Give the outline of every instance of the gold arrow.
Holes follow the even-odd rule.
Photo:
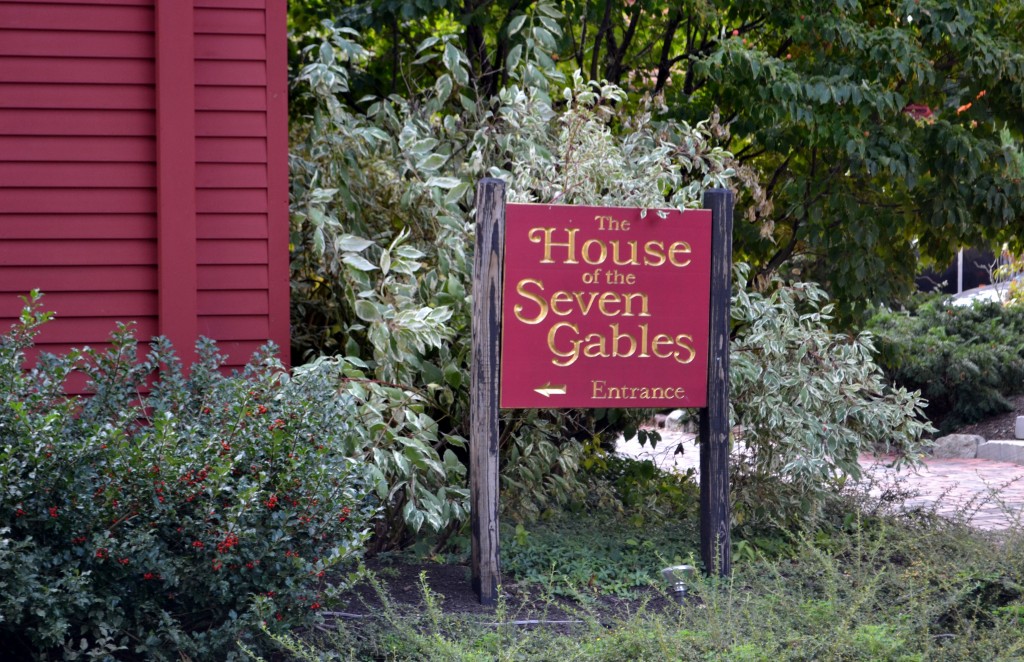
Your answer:
[[[550,397],[552,395],[565,395],[567,391],[566,385],[552,385],[549,381],[548,383],[539,388],[533,389],[538,393],[546,397]]]

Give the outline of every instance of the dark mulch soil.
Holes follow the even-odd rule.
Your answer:
[[[1016,417],[1024,415],[1024,395],[1009,398],[1014,407],[1012,411],[989,418],[983,421],[962,427],[955,432],[959,433],[980,435],[987,440],[1014,440]]]
[[[427,587],[440,599],[443,612],[477,617],[482,622],[488,622],[497,617],[495,606],[482,606],[471,586],[471,572],[468,564],[446,564],[412,561],[407,558],[383,559],[367,559],[367,566],[383,586],[393,607],[398,611],[422,612],[424,602],[421,573],[425,573]],[[583,622],[584,614],[595,616],[603,623],[613,622],[619,617],[633,613],[642,606],[648,610],[673,609],[675,604],[653,588],[638,592],[637,598],[625,598],[593,592],[583,597],[582,602],[563,597],[546,596],[540,586],[519,584],[507,579],[501,588],[505,608],[504,621],[527,625],[549,625],[558,630],[569,630],[572,625]],[[347,594],[339,607],[337,617],[349,620],[379,617],[383,606],[375,589],[367,583],[358,586]]]

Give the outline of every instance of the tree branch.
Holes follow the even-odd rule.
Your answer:
[[[598,76],[598,65],[602,41],[605,35],[611,28],[611,15],[613,0],[605,0],[605,9],[601,25],[594,39],[594,43],[591,60],[590,75],[590,80],[597,80]]]
[[[662,46],[654,92],[659,93],[665,86],[671,71],[672,66],[675,62],[671,60],[670,55],[676,31],[682,20],[682,16],[678,9],[673,9],[671,14],[663,36]]]
[[[606,76],[609,81],[615,84],[620,84],[623,68],[622,64],[625,56],[635,36],[642,14],[640,2],[635,2],[632,6],[628,24],[623,36],[621,44],[615,46],[614,40],[609,42],[608,59],[608,65],[606,71]],[[609,31],[609,36],[613,36],[613,32]]]

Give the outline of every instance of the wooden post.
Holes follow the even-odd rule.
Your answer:
[[[704,207],[712,210],[712,244],[707,407],[700,410],[699,424],[700,452],[700,504],[701,554],[706,573],[724,576],[731,574],[730,491],[729,486],[729,366],[732,233],[734,201],[732,191],[712,188],[704,193]]]
[[[479,182],[476,199],[477,216],[473,279],[471,396],[470,427],[470,466],[469,470],[471,509],[472,551],[472,585],[482,604],[492,605],[496,603],[499,580],[498,479],[498,422],[502,280],[504,259],[505,215],[505,185],[501,179],[485,178]]]

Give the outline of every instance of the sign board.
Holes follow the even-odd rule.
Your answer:
[[[476,200],[477,226],[473,269],[472,358],[470,389],[471,582],[483,605],[496,604],[500,585],[498,503],[499,408],[628,407],[699,408],[701,555],[705,572],[727,575],[731,572],[729,496],[729,322],[733,193],[722,188],[704,191],[704,210],[642,213],[640,209],[505,204],[505,182],[490,177],[479,181]]]
[[[700,408],[707,404],[708,350],[712,214],[710,210],[658,211],[633,208],[508,204],[506,208],[501,349],[500,407],[507,408],[629,407]]]

